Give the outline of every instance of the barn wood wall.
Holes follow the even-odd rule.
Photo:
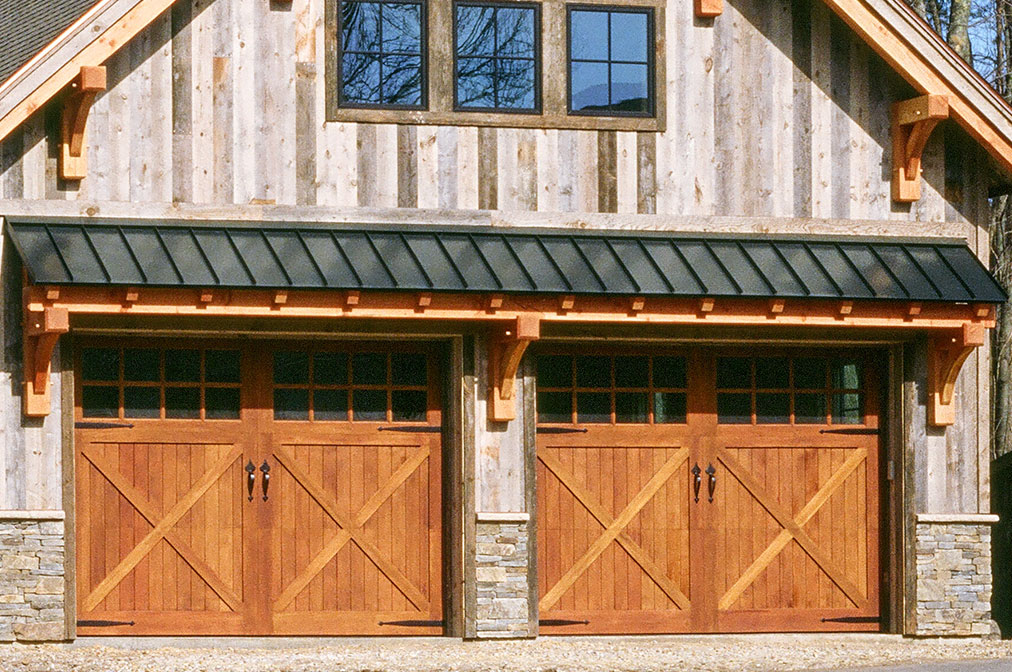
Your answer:
[[[295,0],[290,4],[228,0],[182,1],[108,61],[109,90],[97,98],[88,126],[89,176],[78,184],[57,180],[56,138],[59,116],[57,105],[45,107],[0,145],[0,199],[228,205],[256,203],[545,212],[553,216],[615,211],[614,227],[626,225],[620,215],[737,216],[856,219],[956,224],[984,260],[988,255],[986,185],[991,177],[984,155],[953,125],[936,132],[926,149],[923,198],[905,207],[891,202],[888,105],[914,92],[821,3],[808,0],[730,0],[712,24],[693,21],[691,2],[670,0],[666,12],[668,53],[665,133],[325,123],[324,0]],[[968,360],[959,382],[960,417],[955,427],[926,437],[923,511],[987,510],[988,356],[986,346]],[[0,393],[8,397],[0,423],[5,435],[0,508],[59,507],[59,493],[36,488],[46,469],[59,469],[53,415],[41,426],[24,426],[17,411],[15,332],[7,325]],[[515,494],[479,494],[478,508],[513,509]],[[8,323],[18,311],[4,310]]]

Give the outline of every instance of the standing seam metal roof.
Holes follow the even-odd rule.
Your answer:
[[[8,229],[33,281],[40,284],[291,289],[333,289],[622,295],[693,297],[876,299],[928,301],[1003,302],[1006,294],[964,243],[937,240],[831,239],[749,236],[688,236],[650,233],[584,232],[457,227],[401,229],[342,225],[290,225],[99,223],[9,221]]]

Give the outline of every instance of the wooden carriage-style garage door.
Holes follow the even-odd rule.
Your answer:
[[[439,388],[434,358],[424,347],[312,346],[172,342],[159,346],[148,343],[87,343],[78,350],[76,395],[77,575],[79,632],[86,634],[432,634],[442,632]]]
[[[543,632],[588,633],[879,630],[878,396],[873,358],[836,352],[787,354],[711,353],[699,350],[692,353],[589,355],[559,352],[538,355],[538,441],[537,454],[540,617]]]

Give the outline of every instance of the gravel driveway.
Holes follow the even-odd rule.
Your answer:
[[[389,672],[442,670],[467,671],[501,670],[534,672],[694,670],[739,672],[769,670],[809,670],[999,658],[1012,663],[1012,642],[972,640],[911,640],[889,635],[725,635],[713,636],[541,638],[535,641],[475,642],[436,638],[338,639],[83,639],[72,645],[0,645],[0,669],[4,672],[52,671],[249,672],[295,672],[308,671]]]

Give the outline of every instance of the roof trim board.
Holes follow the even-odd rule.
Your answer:
[[[67,223],[9,220],[7,229],[33,283],[42,285],[295,290],[313,290],[581,295],[686,298],[778,299],[1001,303],[1007,296],[964,243],[936,240],[885,240],[776,236],[682,235],[609,232],[584,232],[476,227],[432,227],[263,224],[259,226],[218,224]]]

